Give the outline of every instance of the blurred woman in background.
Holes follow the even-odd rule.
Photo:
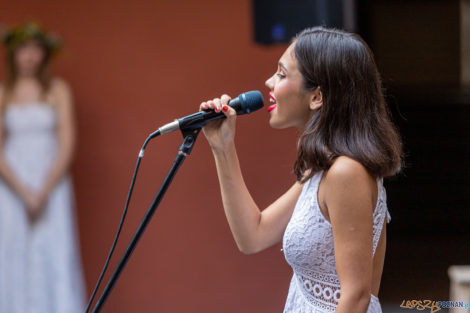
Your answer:
[[[21,313],[32,312],[45,313],[84,312],[83,280],[75,230],[72,186],[68,173],[74,150],[75,134],[73,111],[73,102],[69,86],[60,78],[50,75],[48,66],[60,43],[36,24],[27,23],[6,32],[3,39],[6,50],[5,80],[0,86],[0,263],[0,313]]]

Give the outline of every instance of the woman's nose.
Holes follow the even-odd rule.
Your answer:
[[[265,85],[271,90],[273,89],[273,84],[272,82],[273,76],[272,76],[265,81]]]

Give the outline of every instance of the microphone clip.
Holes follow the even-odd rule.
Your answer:
[[[190,127],[186,127],[180,130],[184,139],[183,142],[179,148],[179,153],[181,153],[185,155],[186,156],[190,154],[193,148],[197,138],[202,128],[202,126],[198,125],[193,125]]]

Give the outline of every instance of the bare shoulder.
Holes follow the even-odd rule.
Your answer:
[[[358,183],[376,182],[374,178],[361,163],[349,157],[345,156],[340,156],[335,160],[333,164],[328,171],[326,177],[329,181],[344,185],[348,185]]]
[[[361,163],[349,157],[343,156],[339,156],[334,162],[326,174],[324,183],[325,198],[326,202],[353,202],[360,198],[365,201],[373,203],[377,192],[377,185],[376,180]]]
[[[70,106],[72,101],[72,92],[70,87],[68,83],[63,79],[59,77],[54,77],[51,81],[50,91],[50,95],[53,100],[51,101],[58,104],[62,106]]]
[[[54,77],[51,81],[51,92],[55,93],[64,94],[69,94],[71,93],[71,89],[68,83],[63,79],[59,77]]]

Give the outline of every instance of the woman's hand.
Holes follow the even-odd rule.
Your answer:
[[[221,119],[209,122],[203,127],[203,132],[209,143],[209,144],[214,152],[224,151],[228,147],[233,144],[235,133],[236,111],[227,104],[231,98],[225,94],[218,98],[201,103],[200,107],[200,111],[210,109],[212,109],[216,112],[223,112],[227,119]]]
[[[29,222],[33,224],[41,217],[44,211],[46,200],[47,202],[47,196],[29,191],[26,191],[22,196]]]

